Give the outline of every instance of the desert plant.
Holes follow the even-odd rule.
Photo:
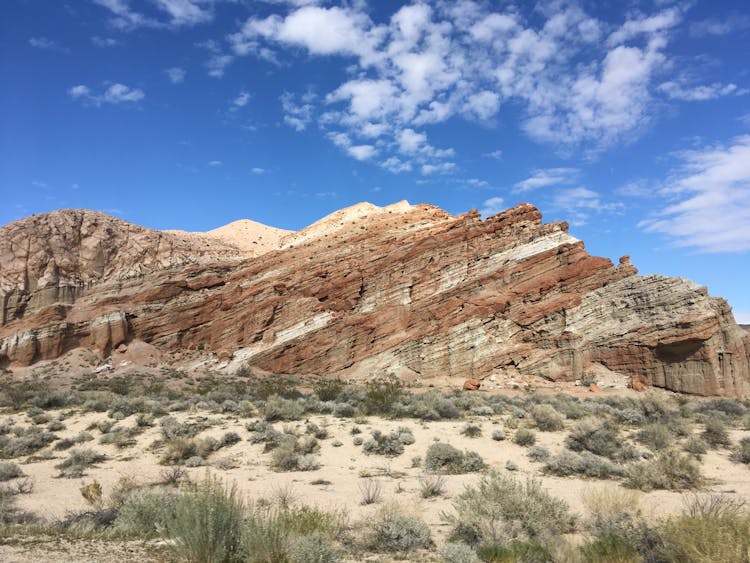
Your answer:
[[[628,468],[625,486],[646,491],[654,489],[681,490],[689,490],[698,488],[704,483],[700,472],[700,468],[693,458],[674,449],[670,449],[660,453],[652,459],[632,465]]]
[[[484,466],[484,462],[478,453],[469,451],[462,452],[456,448],[448,444],[437,442],[430,445],[426,453],[425,460],[425,468],[429,471],[449,473],[453,474],[464,473],[481,470]]]
[[[320,448],[315,438],[309,437],[298,438],[288,435],[278,448],[273,450],[271,458],[271,468],[276,471],[310,471],[318,469],[320,465],[316,458],[313,454]]]
[[[560,476],[583,475],[588,477],[603,478],[608,478],[614,476],[624,476],[625,470],[622,466],[615,464],[608,459],[591,453],[587,451],[576,453],[569,450],[563,450],[559,454],[548,460],[544,468],[546,472]]]
[[[23,475],[23,471],[21,469],[16,463],[7,461],[0,461],[0,482],[10,480],[19,477]]]
[[[513,442],[519,445],[524,447],[534,445],[536,441],[536,437],[533,431],[529,429],[525,428],[519,428],[515,433],[513,437]]]
[[[368,479],[359,484],[360,495],[361,499],[361,504],[366,505],[373,504],[379,502],[382,496],[382,488],[380,482],[373,479]]]
[[[84,475],[85,469],[96,464],[100,463],[106,459],[106,455],[96,452],[91,449],[78,449],[72,450],[68,458],[55,466],[60,472],[61,477],[76,478]]]
[[[548,404],[543,404],[539,405],[535,405],[531,410],[531,416],[535,423],[537,428],[542,431],[561,431],[564,427],[564,421],[562,415],[555,410],[555,408]]]
[[[319,532],[312,533],[292,538],[289,543],[288,551],[288,555],[290,563],[334,563],[339,560],[340,556],[339,551],[329,537]]]
[[[363,451],[367,454],[376,454],[383,455],[387,457],[395,457],[403,453],[405,442],[410,444],[414,442],[414,437],[410,430],[402,427],[396,431],[385,434],[378,430],[373,431],[370,439],[364,442],[363,447]]]
[[[660,534],[664,543],[663,552],[664,559],[668,561],[725,562],[747,562],[750,551],[750,515],[741,503],[715,496],[707,498],[695,497],[689,501],[684,512],[680,515],[668,518],[660,528]]]
[[[424,475],[419,478],[420,497],[425,498],[432,498],[444,494],[446,481],[444,477],[440,475]]]
[[[236,486],[226,487],[220,479],[208,475],[199,483],[191,487],[187,493],[180,497],[174,508],[174,518],[168,521],[167,528],[170,536],[174,541],[174,549],[180,560],[198,563],[211,562],[228,562],[241,561],[243,553],[244,505],[237,493]]]
[[[504,431],[500,429],[499,429],[492,431],[491,438],[495,441],[501,441],[505,440],[506,436]]]
[[[746,464],[750,464],[750,437],[746,436],[741,439],[738,445],[734,448],[732,452],[731,459],[738,462]]]
[[[369,414],[378,414],[387,415],[391,414],[393,409],[396,404],[404,395],[403,383],[393,376],[380,378],[374,379],[366,383],[365,394],[363,400],[363,406],[365,411]]]
[[[169,522],[174,516],[175,508],[180,497],[173,489],[157,488],[153,489],[141,488],[132,491],[127,495],[118,510],[114,526],[117,531],[130,535],[135,535],[142,538],[158,537],[166,530]]]
[[[582,451],[587,451],[597,455],[610,458],[614,458],[619,451],[621,442],[617,428],[610,421],[591,418],[585,418],[574,425],[566,439],[565,444],[571,450],[579,452]]]
[[[493,471],[487,475],[483,476],[476,486],[468,485],[453,503],[455,515],[444,515],[447,521],[454,525],[454,536],[462,536],[474,545],[482,544],[505,545],[514,540],[546,540],[573,530],[574,519],[564,501],[554,498],[544,489],[539,480],[529,478],[524,483],[511,474]]]
[[[541,462],[545,462],[549,459],[551,454],[548,449],[542,446],[535,445],[529,448],[527,454],[528,458],[533,461]]]
[[[478,437],[482,435],[482,430],[481,426],[477,425],[478,424],[467,423],[462,429],[460,433],[465,436],[470,438],[474,438]]]
[[[467,544],[460,542],[451,542],[444,544],[440,550],[440,554],[444,563],[481,563],[481,561],[474,550]]]
[[[370,532],[366,538],[367,548],[377,552],[397,552],[404,553],[419,549],[429,548],[433,545],[429,526],[418,518],[404,514],[396,508],[389,506],[385,506],[370,524]]]
[[[643,427],[635,436],[636,440],[654,450],[661,450],[670,446],[675,439],[675,435],[666,424],[660,423],[653,423]]]
[[[711,419],[706,422],[704,431],[702,435],[703,440],[709,444],[712,448],[731,446],[731,441],[726,427],[719,419]]]
[[[682,448],[687,452],[693,454],[698,460],[704,454],[706,454],[708,450],[708,445],[704,439],[699,436],[693,435],[686,440]]]

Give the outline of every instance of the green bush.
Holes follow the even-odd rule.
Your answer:
[[[750,437],[745,436],[741,439],[738,445],[734,448],[732,452],[731,459],[738,462],[746,464],[750,464]]]
[[[392,414],[394,408],[405,394],[402,382],[392,376],[372,380],[367,382],[363,402],[364,411],[370,414],[378,414],[387,415]]]
[[[564,427],[564,420],[561,414],[556,411],[551,405],[545,404],[540,405],[535,405],[531,410],[531,415],[538,429],[542,431],[561,431]]]
[[[268,397],[263,405],[261,410],[266,421],[270,422],[283,420],[288,421],[301,419],[304,414],[304,406],[300,401],[283,398],[277,395],[273,395]]]
[[[395,457],[403,453],[405,444],[410,444],[414,443],[414,437],[411,431],[405,427],[400,427],[398,430],[385,434],[378,430],[373,431],[370,439],[364,442],[363,451],[367,454],[374,454],[383,455],[387,457]]]
[[[316,439],[312,437],[307,437],[299,438],[289,435],[281,444],[280,446],[273,450],[271,461],[271,468],[275,471],[285,472],[288,471],[310,471],[318,469],[320,465],[316,458],[313,454],[319,450],[319,446]]]
[[[478,453],[470,451],[462,452],[451,445],[439,442],[435,442],[429,446],[425,458],[425,467],[428,471],[441,472],[452,474],[466,473],[480,470],[484,467],[484,463],[481,457]]]
[[[591,418],[585,418],[574,425],[566,439],[565,444],[570,450],[578,452],[587,451],[599,456],[610,458],[614,458],[619,451],[621,441],[618,430],[610,421]]]
[[[289,559],[290,563],[334,563],[340,560],[340,555],[339,551],[329,537],[319,532],[315,532],[294,538],[290,541],[288,551]]]
[[[670,449],[660,453],[650,460],[631,465],[628,469],[625,486],[645,491],[656,489],[677,490],[689,490],[699,488],[704,483],[700,472],[700,468],[693,458],[674,449]]]
[[[6,461],[0,461],[0,482],[10,480],[19,477],[23,475],[21,468],[15,463]]]
[[[421,520],[413,516],[406,515],[391,507],[385,507],[370,524],[370,531],[366,540],[367,548],[377,552],[398,552],[403,553],[413,551],[417,549],[426,549],[433,545],[429,526]]]
[[[521,446],[530,446],[534,445],[536,441],[536,437],[533,431],[529,429],[525,428],[519,428],[515,433],[513,437],[513,442]]]
[[[666,424],[660,423],[653,423],[643,427],[635,436],[636,440],[654,450],[662,450],[670,446],[675,441],[675,435]]]
[[[750,515],[741,504],[726,500],[719,497],[710,497],[706,499],[695,498],[688,505],[684,513],[668,519],[659,530],[664,544],[663,551],[664,560],[679,562],[746,562],[750,553]]]
[[[488,544],[481,545],[477,550],[477,554],[482,561],[504,563],[526,562],[541,563],[555,563],[552,555],[545,545],[537,540],[523,541],[514,540],[508,543],[508,545]]]
[[[167,525],[174,515],[179,496],[173,489],[164,489],[160,488],[150,489],[143,488],[129,492],[119,509],[114,524],[114,528],[123,533],[144,538],[150,538],[159,536],[167,529]]]
[[[448,516],[448,521],[454,525],[454,535],[462,536],[468,543],[476,545],[489,544],[507,547],[513,540],[536,540],[545,541],[574,530],[574,518],[570,513],[566,503],[551,496],[542,486],[540,481],[529,477],[524,483],[511,474],[494,472],[482,477],[477,486],[467,486],[454,502],[455,516]]]
[[[715,420],[708,420],[705,425],[705,429],[701,437],[713,448],[731,446],[731,441],[726,426],[721,421],[713,419]]]
[[[478,424],[467,423],[462,429],[460,433],[465,436],[470,438],[474,438],[482,436],[482,430],[481,426],[477,425]]]
[[[179,498],[174,511],[174,518],[168,521],[168,534],[174,541],[174,549],[180,560],[195,563],[215,562],[228,563],[243,560],[244,505],[237,493],[236,486],[226,487],[220,479],[206,475],[204,479]]]
[[[80,449],[72,450],[68,458],[54,467],[60,470],[60,476],[70,478],[77,478],[84,475],[85,469],[96,464],[100,463],[106,459],[106,455],[87,448],[88,449]]]
[[[598,478],[606,478],[625,475],[625,469],[606,458],[598,456],[587,451],[576,453],[569,450],[563,450],[558,455],[547,461],[545,468],[546,472],[559,476],[583,475],[584,476]]]
[[[474,550],[471,547],[464,543],[458,542],[450,542],[445,544],[444,544],[440,550],[440,554],[444,563],[481,563],[481,561]]]

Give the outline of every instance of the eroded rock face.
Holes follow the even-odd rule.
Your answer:
[[[76,346],[92,346],[105,355],[120,343],[137,339],[170,353],[199,347],[214,352],[230,371],[246,365],[273,372],[357,377],[391,374],[407,379],[447,376],[478,379],[533,373],[553,380],[576,380],[599,365],[653,385],[687,393],[730,395],[749,393],[749,335],[735,324],[728,304],[685,279],[638,275],[627,256],[615,267],[609,260],[588,255],[582,243],[568,234],[566,223],[543,224],[538,210],[526,203],[483,221],[475,211],[456,217],[429,205],[410,206],[404,202],[383,208],[364,203],[340,211],[299,232],[279,236],[263,255],[251,256],[237,248],[209,242],[200,249],[186,237],[146,230],[102,215],[78,212],[64,224],[82,225],[54,245],[37,242],[45,233],[42,220],[15,223],[0,229],[0,255],[23,267],[0,270],[3,296],[0,360],[21,364],[52,358]],[[111,227],[105,234],[82,236],[90,222]],[[32,252],[19,245],[24,231],[27,248],[45,248]]]

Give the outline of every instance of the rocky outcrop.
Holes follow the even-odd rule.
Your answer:
[[[299,232],[283,235],[261,255],[249,256],[235,246],[186,247],[164,235],[96,214],[96,222],[117,221],[105,239],[119,242],[115,254],[99,234],[96,244],[81,235],[66,238],[59,254],[48,245],[42,261],[27,251],[9,253],[13,261],[35,273],[28,278],[2,273],[4,313],[0,337],[0,358],[19,365],[54,357],[76,346],[94,347],[104,356],[120,343],[137,339],[168,353],[197,349],[213,352],[226,371],[249,365],[271,372],[353,377],[393,374],[406,380],[448,376],[475,379],[533,374],[553,380],[576,380],[600,368],[643,379],[646,384],[696,394],[745,395],[750,389],[748,334],[735,324],[728,304],[685,279],[638,275],[627,256],[616,266],[607,259],[589,256],[582,242],[569,235],[566,223],[543,224],[538,210],[526,203],[483,221],[475,211],[455,217],[433,206],[402,203],[382,208],[365,203],[340,211]],[[0,229],[0,255],[17,246],[23,229],[31,247],[40,246],[36,225],[21,222]],[[125,241],[121,232],[140,233],[138,240],[158,241],[157,247]],[[76,212],[80,224],[90,224],[85,212]],[[58,274],[44,277],[53,262]],[[67,266],[78,252],[77,269]],[[46,296],[31,304],[40,289]]]

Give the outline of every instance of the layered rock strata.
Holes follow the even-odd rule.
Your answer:
[[[616,266],[609,260],[588,255],[582,242],[569,235],[566,223],[543,224],[538,210],[526,203],[483,221],[475,211],[456,217],[432,206],[401,203],[381,208],[366,203],[344,209],[299,232],[282,234],[257,257],[213,238],[197,246],[189,236],[152,231],[92,212],[59,212],[25,220],[0,228],[0,283],[3,311],[0,333],[0,362],[19,365],[54,358],[77,346],[94,347],[104,356],[118,345],[138,338],[169,353],[198,348],[212,352],[228,371],[247,365],[276,373],[336,376],[371,376],[391,373],[405,379],[451,376],[476,379],[531,374],[554,380],[575,380],[602,366],[624,375],[644,377],[650,384],[681,392],[717,395],[745,395],[750,389],[750,337],[734,321],[728,303],[685,279],[638,275],[627,256]]]

